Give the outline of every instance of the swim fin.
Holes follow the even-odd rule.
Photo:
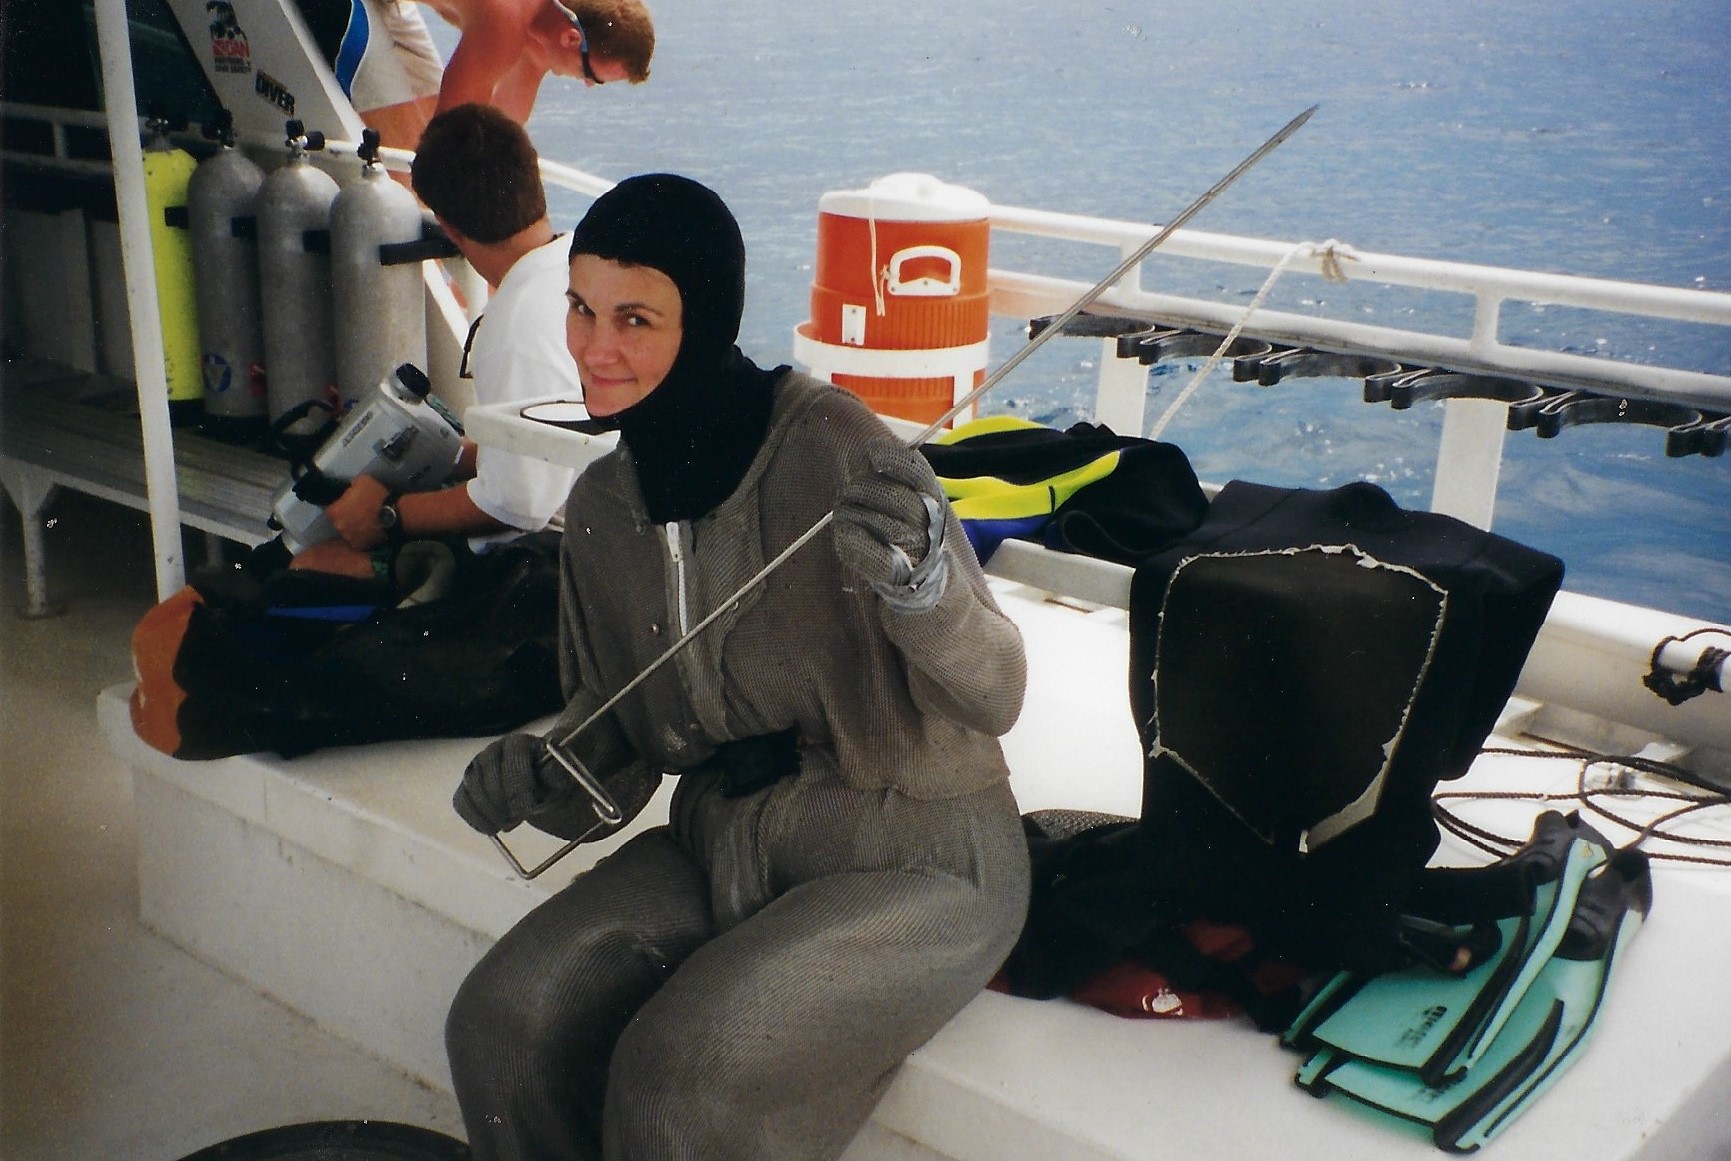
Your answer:
[[[1430,1084],[1438,1085],[1472,1065],[1486,1051],[1564,935],[1582,880],[1609,857],[1610,843],[1577,816],[1546,812],[1536,821],[1532,837],[1523,848],[1491,867],[1447,872],[1455,877],[1449,888],[1461,909],[1475,879],[1481,898],[1502,898],[1502,904],[1481,919],[1495,914],[1496,947],[1461,974],[1451,974],[1423,964],[1374,976],[1339,974],[1312,1000],[1283,1038],[1287,1044],[1414,1071]]]
[[[1439,1148],[1469,1153],[1497,1135],[1579,1057],[1603,1002],[1611,974],[1651,907],[1652,891],[1648,857],[1632,849],[1613,852],[1580,887],[1562,937],[1506,1020],[1469,1069],[1439,1084],[1430,1084],[1414,1071],[1358,1059],[1327,1046],[1317,1052],[1299,1069],[1298,1082],[1316,1095],[1338,1094],[1406,1120],[1428,1125]]]

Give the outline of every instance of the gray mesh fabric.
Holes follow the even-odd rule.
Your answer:
[[[1026,846],[1013,797],[1002,782],[962,796],[931,801],[844,785],[822,750],[809,749],[800,774],[749,797],[728,799],[716,791],[711,771],[685,774],[675,794],[672,824],[639,837],[523,920],[485,957],[458,994],[447,1028],[452,1070],[472,1146],[478,1158],[586,1158],[727,1161],[833,1158],[844,1150],[902,1061],[973,997],[1000,965],[1018,931],[1028,895]]]

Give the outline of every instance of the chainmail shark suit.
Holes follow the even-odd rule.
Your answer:
[[[573,251],[664,270],[680,290],[686,317],[678,362],[644,401],[620,413],[621,448],[581,475],[567,505],[561,628],[569,705],[551,735],[562,738],[803,531],[834,509],[837,520],[606,715],[576,736],[572,747],[627,806],[639,808],[667,772],[678,775],[668,825],[640,835],[525,918],[479,964],[457,995],[446,1027],[452,1070],[472,1147],[479,1158],[832,1159],[845,1149],[903,1060],[976,994],[1015,943],[1027,901],[1027,851],[998,739],[1019,714],[1026,674],[1020,635],[993,602],[978,564],[928,468],[851,395],[792,371],[759,371],[732,348],[743,292],[743,249],[725,206],[695,182],[659,175],[627,181],[597,202],[574,236]],[[540,739],[511,734],[477,756],[456,796],[459,814],[488,833],[525,819],[553,833],[579,834],[593,818],[539,759]]]

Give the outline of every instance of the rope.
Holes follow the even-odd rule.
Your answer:
[[[867,218],[870,249],[869,259],[876,317],[885,317],[887,313],[885,292],[888,276],[888,267],[879,265],[879,248],[875,207],[875,198],[868,192]]]
[[[1523,838],[1499,834],[1467,822],[1443,804],[1447,801],[1503,800],[1548,803],[1571,802],[1635,834],[1627,847],[1640,847],[1652,840],[1707,852],[1698,854],[1664,849],[1646,849],[1649,858],[1710,866],[1731,867],[1731,840],[1679,833],[1668,826],[1683,818],[1713,808],[1731,805],[1731,795],[1674,764],[1631,755],[1614,755],[1570,747],[1547,751],[1486,747],[1482,754],[1578,762],[1579,766],[1573,790],[1439,791],[1433,794],[1433,815],[1441,827],[1479,849],[1502,858],[1523,844]],[[1585,779],[1592,766],[1611,764],[1669,778],[1697,787],[1701,793],[1647,787],[1636,789],[1623,786],[1589,787]],[[1627,817],[1605,804],[1604,799],[1676,804],[1644,822]]]
[[[1684,642],[1705,634],[1724,634],[1725,630],[1712,626],[1704,626],[1678,636],[1667,636],[1656,644],[1650,657],[1649,672],[1642,680],[1645,686],[1674,707],[1707,691],[1724,692],[1719,674],[1727,659],[1731,659],[1731,651],[1714,646],[1705,647],[1690,672],[1679,676],[1668,672],[1661,667],[1661,656],[1667,645]]]
[[[1300,257],[1310,257],[1318,260],[1321,273],[1325,280],[1334,283],[1343,283],[1348,280],[1341,261],[1359,261],[1356,251],[1332,238],[1321,243],[1301,242],[1294,246],[1277,262],[1248,306],[1214,352],[1162,414],[1150,430],[1148,438],[1157,440],[1181,407],[1185,405],[1200,385],[1213,371],[1240,335],[1254,313],[1264,305],[1274,286],[1291,262]]]

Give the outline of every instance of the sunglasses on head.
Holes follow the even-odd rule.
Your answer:
[[[579,35],[579,54],[583,76],[590,84],[598,86],[605,83],[594,71],[591,64],[588,37],[577,15],[558,0],[549,0],[569,22]]]

